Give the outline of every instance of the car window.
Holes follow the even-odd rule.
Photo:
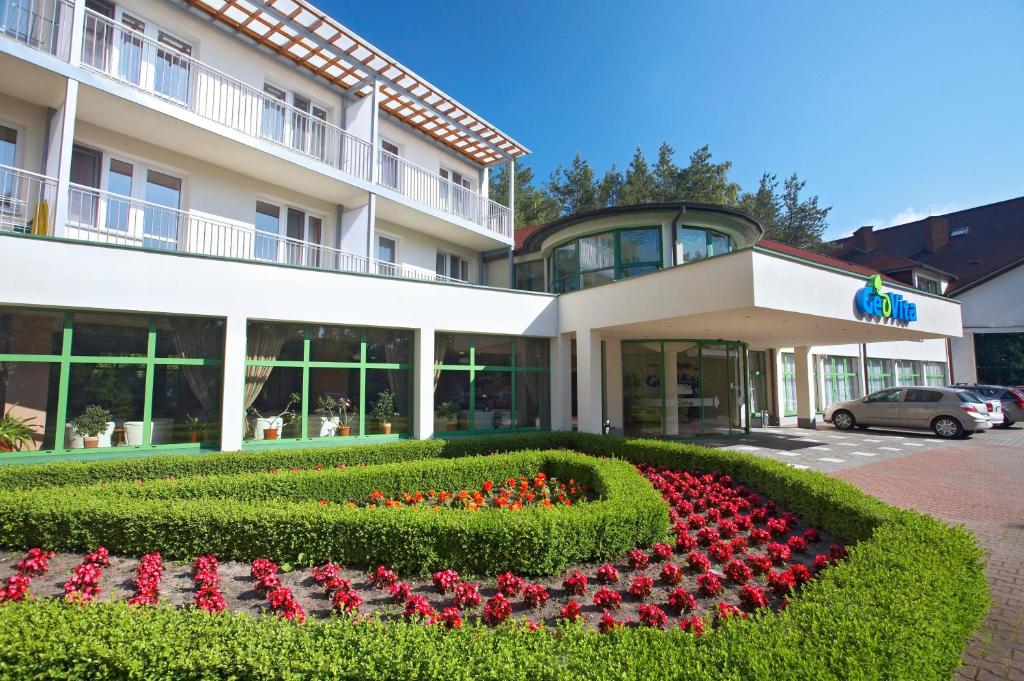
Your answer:
[[[958,392],[958,396],[961,402],[974,403],[983,403],[985,402],[975,395],[971,393],[965,392]]]
[[[935,403],[941,401],[942,397],[942,393],[934,390],[912,389],[908,389],[904,402],[925,403]]]
[[[868,398],[868,402],[898,402],[902,391],[901,389],[887,389],[871,394]]]

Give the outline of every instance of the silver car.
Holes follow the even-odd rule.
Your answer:
[[[913,386],[886,388],[860,399],[832,404],[824,411],[824,420],[843,430],[873,426],[884,426],[932,430],[937,435],[944,438],[954,438],[993,427],[984,401],[964,390],[950,388]]]
[[[952,388],[961,388],[971,391],[986,401],[993,400],[1000,402],[1002,412],[1000,421],[993,425],[997,428],[1010,428],[1014,423],[1024,421],[1024,391],[1016,389],[993,385],[978,385],[958,384]]]

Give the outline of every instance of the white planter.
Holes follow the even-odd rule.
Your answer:
[[[144,425],[144,421],[126,421],[124,425],[126,444],[129,446],[141,446],[143,443]]]
[[[79,449],[84,448],[84,437],[75,434],[71,422],[66,425],[66,436],[65,438],[66,446],[72,449]],[[98,437],[99,440],[98,447],[102,448],[111,446],[113,432],[116,426],[115,422],[111,421],[107,423],[107,427],[105,431],[100,433]]]
[[[308,422],[308,435],[312,437],[334,437],[338,435],[338,430],[340,426],[340,417],[326,418],[319,416],[310,416]]]

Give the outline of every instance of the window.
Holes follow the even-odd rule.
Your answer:
[[[941,401],[943,393],[937,391],[917,389],[911,389],[907,391],[904,402],[921,403],[935,403]]]
[[[903,390],[896,388],[898,389],[888,389],[874,393],[868,396],[868,402],[898,402],[901,394]]]
[[[155,63],[154,84],[155,92],[179,103],[185,103],[189,102],[190,86],[191,64],[190,60],[192,49],[190,45],[162,31],[157,31],[157,40],[161,47],[157,50]]]
[[[323,219],[299,208],[278,206],[264,201],[257,201],[255,224],[256,231],[255,256],[259,259],[299,266],[319,267],[321,263],[321,242],[323,235]],[[282,233],[282,215],[284,222],[284,229]]]
[[[917,287],[918,289],[929,293],[938,294],[942,293],[941,283],[936,280],[917,275]]]
[[[257,233],[254,246],[255,258],[276,262],[278,259],[278,248],[280,228],[280,209],[276,206],[258,200],[256,207],[255,228]]]
[[[108,166],[107,191],[111,194],[125,197],[132,197],[134,168],[130,163],[111,158]],[[112,195],[107,201],[106,222],[107,229],[128,232],[131,214],[131,205],[130,198],[122,200]]]
[[[550,427],[550,340],[519,337],[493,336],[441,333],[435,338],[434,409],[436,434],[453,431],[474,432],[514,429],[537,429]]]
[[[458,172],[442,167],[440,171],[440,176],[449,182],[441,182],[439,188],[442,205],[455,214],[468,219],[475,219],[472,209],[473,205],[471,198],[472,188],[472,181]]]
[[[400,153],[398,145],[383,139],[381,140],[380,177],[379,179],[381,184],[387,187],[398,191],[402,191],[400,184]]]
[[[312,440],[324,438],[381,436],[399,438],[412,433],[412,332],[407,330],[319,325],[303,325],[250,321],[248,325],[245,405],[247,413],[245,439],[249,441],[286,440]]]
[[[35,433],[30,450],[62,452],[84,448],[83,438],[73,432],[72,421],[93,404],[110,411],[110,425],[99,435],[100,448],[199,448],[203,442],[216,446],[219,440],[221,408],[224,323],[221,319],[0,308],[0,409],[28,418]]]
[[[944,386],[947,382],[947,371],[946,363],[942,362],[927,361],[923,362],[924,380],[924,385],[937,387]]]
[[[906,386],[912,386],[921,385],[921,363],[917,361],[907,360],[895,360],[897,385]]]
[[[959,237],[966,236],[969,231],[969,226],[959,226],[950,229],[950,237]]]
[[[0,125],[0,165],[11,166],[15,166],[16,157],[17,131],[11,128]]]
[[[868,385],[868,390],[872,393],[894,385],[893,377],[892,360],[867,358]]]
[[[734,250],[734,245],[732,240],[729,236],[710,229],[688,226],[678,226],[676,233],[676,264],[682,264],[724,254]]]
[[[264,84],[263,90],[264,96],[262,102],[261,135],[267,139],[278,142],[283,143],[285,138],[285,116],[287,95],[285,91],[270,84]]]
[[[180,218],[179,213],[182,183],[180,179],[154,170],[148,170],[146,176],[145,201],[150,204],[143,208],[144,218],[144,230],[143,247],[154,248],[164,250],[176,250],[179,238]],[[158,206],[165,206],[167,210],[162,209]]]
[[[855,399],[859,394],[856,366],[857,358],[851,357],[829,356],[823,356],[822,360],[824,387],[824,394],[820,405],[822,409],[831,404]]]
[[[544,264],[543,260],[535,260],[533,261],[523,262],[514,264],[515,274],[515,288],[519,290],[536,291],[545,291],[544,270]]]
[[[600,285],[622,279],[659,270],[662,266],[661,227],[642,227],[638,228],[624,228],[582,237],[556,247],[552,254],[552,292],[561,293]]]
[[[395,239],[382,235],[378,235],[377,240],[377,259],[383,263],[396,264],[397,260],[397,243]]]
[[[469,282],[469,263],[467,259],[454,255],[441,252],[438,252],[436,258],[436,273],[440,276],[466,282]]]
[[[13,212],[17,212],[18,208],[15,192],[17,180],[14,174],[0,167],[0,215]],[[17,130],[0,125],[0,166],[15,167],[16,158]],[[0,218],[1,222],[6,226],[6,219]]]
[[[781,353],[783,386],[783,414],[786,416],[795,416],[797,412],[796,385],[796,373],[795,354],[791,353]]]
[[[263,90],[260,133],[263,138],[288,146],[305,154],[323,161],[330,161],[330,151],[328,147],[328,111],[314,102],[309,98],[269,83],[264,83]]]

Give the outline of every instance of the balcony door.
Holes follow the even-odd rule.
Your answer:
[[[440,182],[440,193],[441,205],[454,214],[469,219],[475,217],[471,214],[472,200],[472,181],[468,178],[455,171],[441,167],[440,176],[447,182]]]
[[[88,229],[95,229],[98,224],[99,195],[102,167],[102,155],[100,151],[79,145],[74,145],[72,150],[70,176],[71,184],[68,220],[73,225]]]
[[[309,215],[304,211],[289,207],[287,211],[287,230],[288,244],[286,258],[288,264],[300,266],[317,267],[321,265],[321,246],[323,219],[319,217]]]
[[[401,192],[400,181],[400,151],[398,145],[381,139],[381,145],[380,176],[379,180],[382,185],[395,190]]]

